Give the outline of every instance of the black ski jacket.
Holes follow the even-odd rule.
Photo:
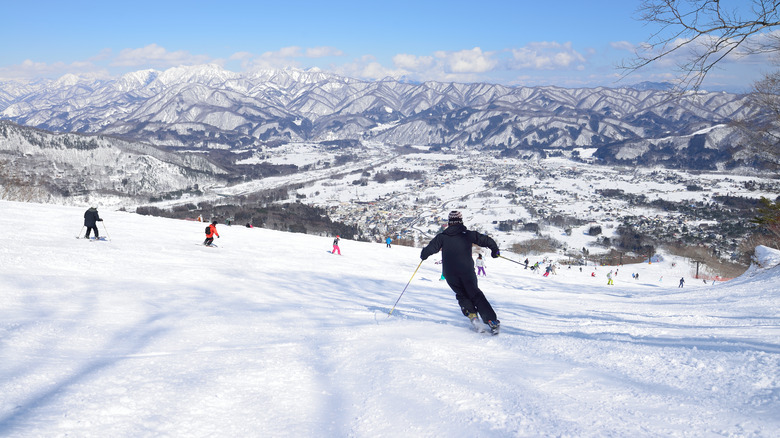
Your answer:
[[[472,257],[472,244],[489,248],[493,257],[498,257],[499,251],[497,243],[490,237],[475,231],[467,230],[463,224],[449,226],[443,231],[435,236],[427,246],[422,249],[420,257],[424,260],[441,250],[442,254],[443,275],[448,278],[461,275],[465,272],[474,272],[474,263]]]
[[[89,208],[84,215],[84,225],[87,227],[95,227],[97,221],[102,221],[99,217],[97,209],[93,208]]]

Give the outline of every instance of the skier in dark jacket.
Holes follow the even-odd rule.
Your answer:
[[[92,206],[84,214],[84,226],[87,228],[85,238],[89,239],[91,230],[95,230],[94,231],[95,240],[99,238],[99,232],[95,222],[104,220],[100,218],[96,207]]]
[[[479,289],[471,252],[473,244],[490,249],[492,258],[497,258],[500,254],[498,246],[492,238],[477,232],[468,230],[463,224],[462,215],[459,211],[451,211],[448,216],[448,227],[433,238],[429,244],[421,251],[420,258],[424,260],[441,250],[443,274],[448,284],[454,292],[463,314],[469,318],[475,329],[480,330],[476,324],[477,312],[481,317],[482,321],[490,327],[493,334],[498,334],[500,324],[495,312],[482,291]]]

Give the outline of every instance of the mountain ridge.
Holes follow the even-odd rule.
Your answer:
[[[675,166],[716,170],[740,164],[730,151],[740,148],[741,135],[734,129],[706,143],[719,151],[717,160],[699,160],[682,152],[673,160],[667,160],[668,145],[658,140],[678,136],[678,142],[700,130],[755,116],[758,110],[751,108],[746,96],[719,92],[674,96],[646,85],[641,89],[604,87],[572,89],[551,86],[533,87],[513,87],[495,84],[426,82],[417,85],[394,80],[367,82],[317,70],[261,70],[236,74],[214,64],[172,68],[164,71],[146,70],[128,73],[116,79],[74,77],[24,84],[0,82],[0,118],[53,131],[108,135],[173,148],[243,150],[276,143],[344,140],[375,141],[399,146],[422,145],[459,150],[492,150],[507,156],[543,156],[557,149],[600,148],[599,159],[612,164],[668,163]],[[632,155],[622,151],[648,145],[641,156],[629,163],[616,157]]]
[[[114,138],[108,136],[65,133],[57,134],[36,128],[15,125],[11,122],[0,120],[0,161],[5,161],[6,171],[11,171],[27,185],[45,189],[41,200],[92,194],[138,197],[160,196],[168,192],[197,191],[199,185],[223,182],[228,173],[201,154],[182,153],[167,151],[151,145]],[[0,177],[0,184],[7,183]]]

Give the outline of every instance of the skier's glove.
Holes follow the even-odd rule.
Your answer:
[[[103,219],[96,219],[99,221],[103,221]]]
[[[500,255],[500,251],[498,250],[493,250],[495,251],[491,251],[491,257],[494,258],[498,258]]]

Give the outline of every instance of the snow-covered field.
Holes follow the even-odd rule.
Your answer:
[[[689,264],[668,256],[658,263],[620,266],[614,286],[606,286],[609,267],[560,269],[547,279],[505,259],[487,259],[488,277],[479,281],[503,323],[500,337],[471,332],[432,257],[421,264],[391,317],[388,312],[418,267],[420,249],[341,240],[342,256],[329,254],[331,238],[219,225],[219,248],[202,247],[204,224],[101,210],[110,241],[92,242],[75,238],[86,209],[0,201],[0,226],[5,231],[0,251],[0,437],[272,436],[337,437],[502,437],[506,436],[615,437],[780,437],[780,267],[755,269],[730,282],[706,285],[690,277]],[[780,262],[777,252],[763,251],[769,266]],[[526,255],[502,253],[514,261]],[[686,278],[685,288],[677,288],[681,276]]]

